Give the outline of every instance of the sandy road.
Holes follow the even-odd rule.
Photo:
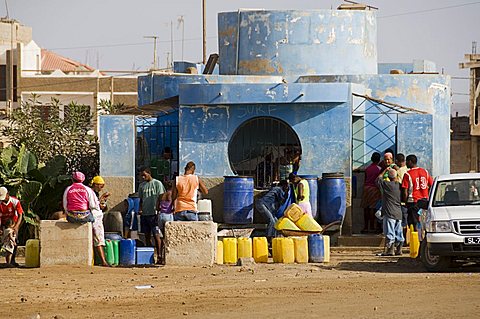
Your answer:
[[[1,269],[0,318],[7,318],[338,318],[478,318],[480,314],[480,267],[468,267],[448,273],[433,274],[424,272],[422,266],[407,257],[397,258],[386,258],[376,257],[370,252],[338,251],[332,255],[332,262],[327,264],[288,265],[276,264],[258,264],[250,267],[224,266],[185,268],[169,267],[133,268],[95,268],[58,266],[35,269]],[[153,285],[151,289],[135,289],[140,285]]]

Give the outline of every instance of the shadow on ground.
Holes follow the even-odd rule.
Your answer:
[[[379,257],[379,261],[349,261],[339,262],[334,268],[338,270],[356,271],[360,271],[378,273],[429,273],[424,267],[419,259],[414,259],[406,257],[397,258],[393,257]],[[446,272],[459,273],[480,272],[480,265],[476,264],[466,264],[461,266],[449,268]]]

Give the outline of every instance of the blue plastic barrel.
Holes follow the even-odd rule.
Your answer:
[[[320,219],[322,224],[328,224],[337,221],[342,221],[345,215],[346,209],[346,187],[343,173],[323,173],[320,188],[319,198],[320,212]]]
[[[224,222],[228,224],[249,224],[253,222],[253,213],[254,191],[254,182],[253,177],[235,176],[225,176],[224,185]]]
[[[324,243],[323,236],[318,234],[313,234],[308,236],[308,248],[309,262],[319,263],[324,261]]]
[[[119,248],[119,261],[120,265],[127,266],[135,265],[136,248],[136,244],[135,240],[131,239],[124,239],[120,241]]]
[[[319,181],[318,180],[318,176],[314,175],[301,175],[300,177],[306,180],[307,180],[309,186],[310,194],[309,201],[311,205],[312,213],[314,219],[317,219],[318,213],[318,185]]]

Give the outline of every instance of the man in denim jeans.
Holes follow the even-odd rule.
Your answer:
[[[173,188],[173,193],[172,197],[174,201],[175,210],[174,215],[174,221],[198,221],[197,196],[198,188],[202,194],[208,194],[208,190],[204,184],[198,176],[194,174],[195,172],[195,163],[190,161],[185,165],[185,175],[177,176],[175,180],[175,184]]]
[[[397,171],[392,168],[388,167],[381,172],[376,181],[382,194],[382,206],[381,210],[383,218],[383,231],[386,238],[385,250],[382,256],[386,256],[401,255],[401,250],[403,246],[403,241],[404,241],[402,229],[401,190],[400,192],[400,184],[397,179]],[[384,180],[383,176],[387,172],[389,180]]]

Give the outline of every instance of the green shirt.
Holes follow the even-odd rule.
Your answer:
[[[162,183],[156,179],[152,179],[152,180],[148,182],[144,182],[140,184],[138,192],[141,200],[142,206],[142,214],[146,216],[151,215],[156,215],[156,206],[157,200],[159,195],[165,193],[165,189]]]

